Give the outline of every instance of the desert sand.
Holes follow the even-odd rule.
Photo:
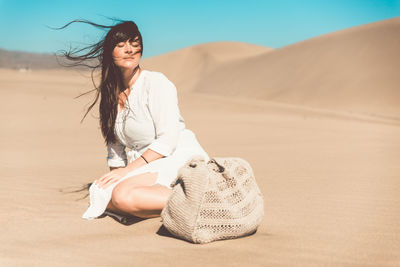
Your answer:
[[[28,72],[0,69],[1,125],[0,137],[2,174],[0,190],[0,223],[1,227],[0,266],[253,266],[400,266],[400,102],[398,69],[400,56],[399,43],[400,19],[396,18],[317,37],[277,50],[243,43],[215,43],[199,45],[144,60],[143,68],[164,72],[177,85],[181,112],[188,128],[194,131],[200,143],[212,157],[242,157],[252,165],[258,184],[264,196],[265,216],[257,232],[249,237],[197,245],[174,238],[162,228],[161,218],[138,220],[129,225],[122,224],[109,217],[88,221],[80,218],[88,206],[86,192],[73,192],[107,172],[106,150],[98,125],[97,105],[82,123],[79,123],[94,94],[73,99],[78,95],[92,88],[88,72],[68,70],[39,70]],[[348,55],[355,55],[349,63]]]

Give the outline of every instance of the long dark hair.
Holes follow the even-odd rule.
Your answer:
[[[100,96],[99,114],[100,112],[100,125],[103,136],[107,145],[116,141],[116,137],[114,131],[115,122],[118,111],[118,99],[119,95],[123,89],[123,83],[121,71],[114,63],[112,55],[113,50],[119,42],[124,42],[128,40],[138,42],[140,47],[139,53],[143,56],[143,43],[142,36],[136,24],[132,21],[117,20],[118,24],[111,26],[97,24],[86,20],[74,20],[61,27],[55,29],[63,29],[73,23],[87,23],[97,28],[105,30],[109,29],[106,35],[98,42],[83,48],[77,49],[71,49],[68,51],[61,51],[61,55],[71,61],[65,66],[85,66],[92,70],[91,75],[93,84],[95,88],[78,96],[79,97],[96,90],[96,94],[93,102],[88,108],[84,116],[81,121],[82,122],[88,113],[97,102]],[[94,72],[101,67],[101,76],[100,85],[96,86],[94,79]],[[138,64],[135,72],[140,68]]]

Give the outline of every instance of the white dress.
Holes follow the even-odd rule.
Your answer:
[[[158,172],[158,177],[156,183],[170,187],[171,182],[175,179],[179,168],[194,154],[201,154],[209,161],[209,157],[197,140],[195,135],[191,130],[186,129],[184,120],[180,113],[178,105],[177,90],[174,84],[162,73],[153,71],[142,70],[138,78],[132,87],[129,95],[122,112],[119,106],[115,126],[115,132],[119,142],[107,146],[108,153],[107,162],[110,167],[122,167],[136,159],[148,149],[150,149],[166,157],[158,159],[142,167],[143,171]],[[125,151],[125,147],[129,149],[128,156]]]
[[[152,161],[130,172],[117,182],[112,184],[105,189],[100,188],[94,182],[89,189],[90,197],[90,206],[81,218],[92,219],[103,214],[112,196],[112,191],[117,184],[132,176],[147,172],[157,172],[157,179],[155,183],[171,188],[171,182],[175,180],[179,170],[187,161],[191,157],[195,155],[202,155],[207,162],[211,159],[199,143],[194,133],[185,127],[185,122],[179,111],[176,87],[166,76],[159,72],[142,70],[133,86],[122,111],[118,108],[118,113],[115,124],[115,133],[118,141],[107,146],[107,162],[110,167],[122,167],[136,159],[148,149],[152,150],[166,157]],[[129,150],[128,154],[124,151],[127,147]]]

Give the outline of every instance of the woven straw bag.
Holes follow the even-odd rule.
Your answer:
[[[241,158],[225,157],[216,157],[207,162],[202,156],[193,156],[184,166],[179,169],[177,177],[171,185],[173,191],[161,213],[162,222],[171,234],[179,238],[195,243],[206,243],[218,240],[241,237],[255,233],[262,220],[264,213],[263,197],[257,184],[252,169],[247,161]]]

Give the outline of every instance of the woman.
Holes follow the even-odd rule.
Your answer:
[[[104,39],[89,47],[89,52],[83,55],[77,55],[86,49],[73,52],[63,53],[68,59],[77,61],[74,65],[83,65],[86,60],[99,59],[99,64],[91,67],[101,69],[101,80],[94,103],[89,108],[85,116],[94,105],[100,96],[100,122],[102,134],[107,145],[108,156],[107,161],[110,171],[95,181],[90,188],[90,206],[82,218],[92,219],[99,216],[107,209],[123,215],[133,215],[144,218],[158,217],[172,191],[171,183],[176,177],[178,171],[190,157],[197,154],[203,155],[206,160],[210,159],[198,142],[193,132],[186,128],[184,120],[179,111],[176,87],[166,76],[159,72],[142,69],[139,64],[143,51],[142,37],[136,24],[131,21],[125,21],[113,26],[104,26],[81,20],[74,20],[60,29],[65,27],[74,22],[84,22],[100,28],[110,28]],[[126,146],[129,150],[129,162],[125,151]]]

